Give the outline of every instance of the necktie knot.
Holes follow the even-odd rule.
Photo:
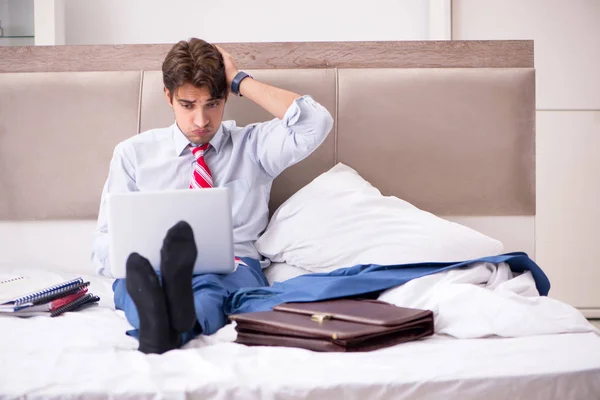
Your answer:
[[[191,148],[193,154],[197,160],[204,156],[205,153],[208,148],[209,148],[210,144],[208,143],[197,146]]]

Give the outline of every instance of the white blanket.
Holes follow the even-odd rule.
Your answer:
[[[17,318],[6,316],[0,319],[0,398],[60,399],[65,398],[162,398],[265,399],[288,398],[343,399],[476,399],[541,398],[545,399],[600,398],[600,337],[593,333],[579,333],[516,338],[454,339],[440,335],[367,353],[343,354],[320,353],[288,348],[248,347],[233,343],[236,333],[233,325],[228,325],[212,336],[200,336],[180,349],[161,355],[145,355],[137,351],[137,341],[124,333],[130,327],[121,311],[115,311],[112,302],[111,280],[103,277],[85,277],[91,279],[90,291],[103,298],[98,306],[52,318],[45,317]],[[403,287],[405,298],[425,304],[445,293],[450,294],[449,286],[468,287],[494,294],[491,290],[468,284],[447,284],[448,280],[476,276],[481,269],[475,268],[418,279]],[[438,326],[445,330],[438,320],[446,305],[452,306],[452,301],[437,301]],[[474,331],[475,321],[483,319],[471,314],[464,329]],[[457,304],[465,312],[470,305],[464,299]],[[461,321],[450,317],[451,325],[460,328]],[[554,306],[552,313],[560,316],[560,308]],[[572,332],[577,325],[564,322]],[[385,295],[401,294],[398,288]],[[492,312],[489,301],[483,311]],[[500,270],[486,275],[499,277]],[[517,305],[520,315],[528,315]],[[64,279],[72,278],[72,274],[63,274]],[[527,300],[545,299],[525,296]],[[510,284],[523,281],[519,277]]]
[[[532,274],[528,272],[515,276],[507,264],[478,263],[466,268],[461,268],[423,277],[383,292],[378,299],[398,306],[433,310],[435,317],[435,332],[459,338],[478,338],[491,336],[512,337],[565,333],[592,332],[600,333],[578,310],[567,304],[551,298],[539,295]]]

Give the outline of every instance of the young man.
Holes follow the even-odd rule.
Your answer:
[[[135,253],[127,260],[127,279],[116,280],[113,286],[116,307],[124,311],[135,330],[128,333],[139,338],[139,350],[146,353],[162,353],[178,347],[199,334],[212,334],[225,325],[227,320],[222,308],[225,298],[237,288],[268,285],[254,243],[268,223],[268,203],[272,180],[285,169],[308,156],[324,141],[333,124],[330,113],[311,98],[265,84],[238,70],[232,57],[222,49],[198,39],[176,43],[167,55],[162,66],[165,96],[174,113],[175,123],[167,128],[150,130],[123,141],[116,146],[101,201],[97,229],[93,246],[92,260],[100,274],[109,275],[108,230],[106,215],[106,197],[108,193],[164,189],[201,189],[205,187],[229,187],[232,192],[233,221],[235,252],[247,265],[240,264],[235,272],[228,275],[209,274],[192,276],[193,266],[197,253],[190,226],[184,222],[178,223],[167,232],[161,251],[160,279],[146,259]],[[233,121],[222,121],[225,105],[230,91],[254,102],[276,117],[270,121],[239,128]]]

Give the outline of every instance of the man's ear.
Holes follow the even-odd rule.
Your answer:
[[[165,87],[164,90],[165,96],[168,103],[171,107],[172,108],[173,106],[171,94],[168,88]]]

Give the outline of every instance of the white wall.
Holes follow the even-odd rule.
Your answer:
[[[538,109],[552,110],[577,109],[600,109],[600,0],[455,0],[453,4],[453,39],[471,40],[514,39],[533,39],[535,48],[536,85],[537,105]]]
[[[65,45],[65,29],[64,25],[65,11],[65,4],[64,0],[34,0],[35,39],[35,45]]]
[[[536,234],[536,261],[548,275],[552,284],[551,295],[580,308],[590,316],[600,317],[600,236],[598,229],[600,222],[600,72],[600,0],[453,0],[452,5],[452,39],[468,40],[507,39],[533,39],[535,51],[537,121],[536,139],[537,197]]]
[[[319,41],[422,40],[432,37],[443,39],[445,25],[449,26],[449,0],[377,0],[370,2],[352,2],[345,0],[306,0],[300,1],[270,0],[231,0],[227,1],[185,0],[81,0],[66,0],[65,18],[66,34],[66,44],[122,44],[145,43],[172,43],[191,37],[200,37],[210,42]],[[448,8],[447,20],[443,19],[444,8]],[[430,27],[429,20],[435,21],[436,27]]]

